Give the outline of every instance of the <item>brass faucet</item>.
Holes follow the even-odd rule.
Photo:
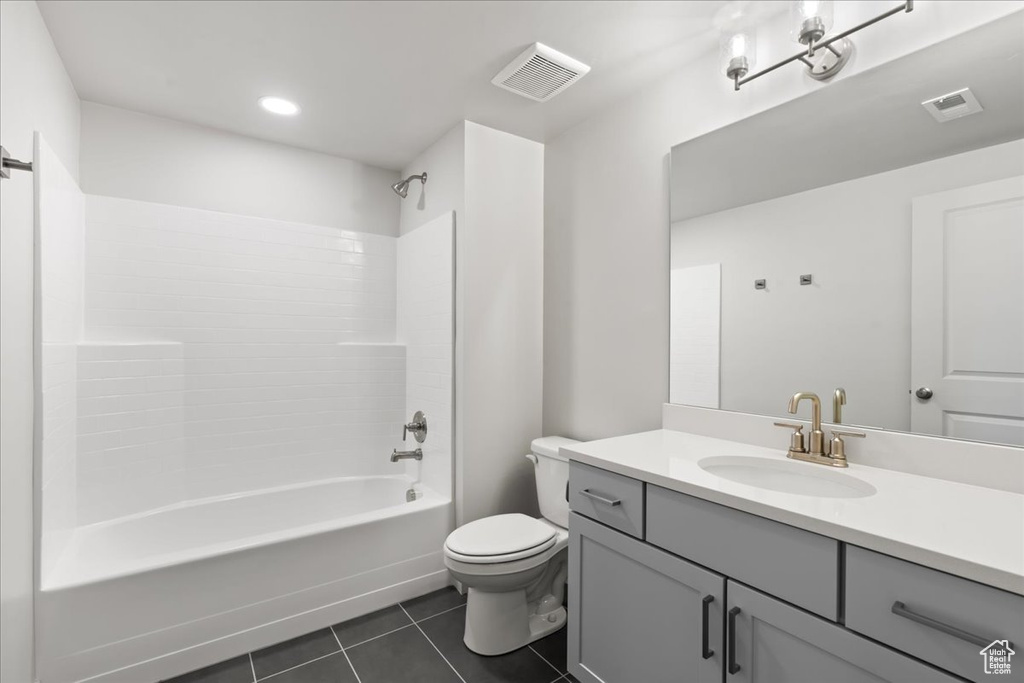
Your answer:
[[[865,434],[856,432],[832,430],[831,449],[831,456],[821,428],[821,402],[816,394],[808,392],[798,392],[789,400],[788,409],[789,414],[796,414],[800,402],[805,399],[811,401],[811,430],[808,449],[804,449],[803,425],[790,423],[776,422],[776,426],[786,427],[794,430],[787,458],[842,468],[848,467],[842,436],[863,438]],[[841,416],[841,405],[845,403],[845,390],[837,389],[834,396],[834,406],[836,423]]]
[[[805,399],[810,400],[811,404],[811,429],[808,452],[809,456],[821,457],[826,456],[824,434],[821,428],[821,403],[819,398],[816,394],[808,392],[798,392],[789,400],[788,409],[789,414],[796,414],[800,402]]]

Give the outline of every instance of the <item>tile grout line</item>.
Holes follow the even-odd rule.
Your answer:
[[[532,652],[554,670],[561,676],[564,676],[564,672],[561,671],[550,662],[543,656],[532,647],[532,643],[526,647]],[[554,679],[557,681],[558,679]]]
[[[462,603],[462,604],[443,610],[442,611],[420,619],[419,621],[414,620],[413,623],[417,624],[422,622],[452,611],[465,607],[467,603]]]
[[[357,683],[361,683],[361,680],[353,664],[346,651],[343,648],[342,653],[349,665],[353,673],[356,678]]]
[[[370,642],[377,639],[387,636],[415,625],[415,622],[410,623],[395,629],[393,629],[384,633],[367,639],[346,647],[342,647],[343,651],[354,648]]]
[[[256,683],[257,681],[254,664],[251,651],[247,655],[249,659],[250,666],[253,678],[253,683]]]
[[[257,680],[260,682],[265,681],[282,674],[302,667],[325,658],[339,654],[339,652],[332,652],[309,660],[302,663],[274,673]]]
[[[342,645],[333,625],[329,627],[345,658],[351,669],[356,679],[357,683],[361,683],[361,680],[350,658]]]
[[[343,650],[347,650],[357,647],[388,635],[392,634],[409,627],[449,612],[465,607],[465,603],[441,611],[416,621],[412,620],[411,616],[405,610],[401,603],[396,603],[388,607],[400,607],[405,614],[410,619],[410,623],[404,625],[348,646],[343,646],[339,643]]]
[[[466,683],[465,680],[458,671],[447,658],[426,634],[419,625],[413,620],[413,624],[417,629],[437,652],[453,671],[462,683]],[[412,618],[401,604],[399,602],[399,606],[410,620],[412,620]]]

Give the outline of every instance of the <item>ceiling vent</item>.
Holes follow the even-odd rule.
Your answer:
[[[491,82],[499,87],[535,101],[544,102],[565,90],[589,72],[590,67],[540,43],[534,43],[493,78]]]
[[[954,92],[922,102],[922,106],[939,122],[945,122],[983,111],[982,107],[968,87]]]

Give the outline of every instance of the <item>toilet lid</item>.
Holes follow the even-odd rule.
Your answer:
[[[445,545],[452,551],[461,555],[472,556],[497,556],[517,553],[533,548],[543,549],[538,546],[550,545],[556,534],[555,530],[538,520],[519,513],[492,516],[471,522],[457,529],[450,534]]]

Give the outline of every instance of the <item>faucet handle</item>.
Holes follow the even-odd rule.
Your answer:
[[[866,438],[866,433],[841,430],[831,430],[832,437],[831,442],[831,448],[832,454],[831,456],[838,466],[846,466],[845,444],[842,437],[847,437]]]
[[[807,452],[804,446],[804,436],[802,432],[804,425],[795,423],[775,422],[775,426],[788,428],[794,430],[791,436],[790,453],[805,453]]]

